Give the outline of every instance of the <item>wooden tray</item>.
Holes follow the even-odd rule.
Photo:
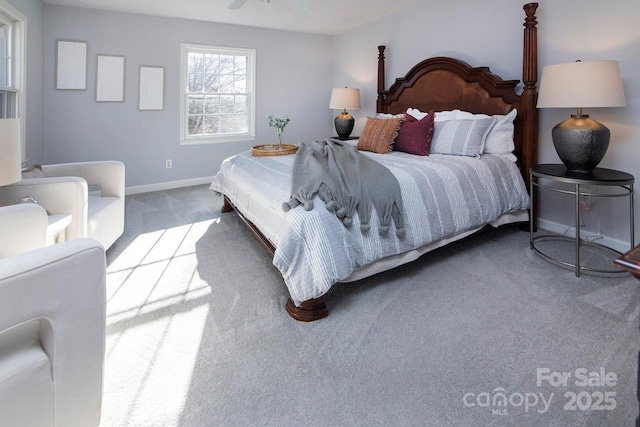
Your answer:
[[[275,156],[295,154],[298,148],[298,146],[294,144],[284,143],[282,145],[282,149],[279,149],[277,143],[273,143],[271,144],[262,144],[253,146],[251,151],[253,156]]]

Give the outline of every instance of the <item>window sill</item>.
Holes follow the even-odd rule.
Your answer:
[[[244,135],[242,136],[234,136],[211,138],[203,138],[183,139],[180,141],[180,145],[203,145],[223,143],[248,142],[256,140],[255,136],[248,136]]]

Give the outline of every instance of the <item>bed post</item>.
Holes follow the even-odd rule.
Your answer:
[[[221,213],[226,213],[231,212],[234,210],[230,202],[226,196],[224,196],[223,199],[223,205],[221,209]]]
[[[385,55],[384,57],[385,45],[381,45],[377,47],[379,52],[378,59],[378,81],[377,90],[378,94],[377,101],[377,112],[379,113],[383,112],[383,105],[385,93]]]
[[[295,305],[291,298],[288,299],[285,308],[286,310],[292,318],[299,321],[308,322],[315,321],[328,316],[328,310],[321,295],[320,297],[302,302],[299,307]]]
[[[536,87],[537,81],[537,23],[535,13],[539,3],[528,3],[523,6],[526,16],[524,24],[523,69],[523,73],[522,80],[524,84],[524,88],[521,96],[521,111],[524,118],[522,122],[522,139],[523,143],[520,155],[522,172],[527,188],[529,188],[529,169],[537,163],[538,141],[538,111],[536,106],[538,95]]]

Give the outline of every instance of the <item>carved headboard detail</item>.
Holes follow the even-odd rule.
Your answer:
[[[490,71],[488,67],[472,67],[466,63],[457,59],[446,57],[437,57],[426,59],[416,65],[403,77],[397,78],[387,91],[385,87],[385,46],[378,46],[378,89],[377,112],[397,114],[405,112],[410,107],[426,112],[432,109],[438,111],[458,109],[478,114],[506,114],[514,108],[518,110],[514,132],[515,151],[525,183],[529,183],[529,168],[537,163],[538,141],[538,112],[536,107],[537,97],[537,34],[535,13],[538,3],[528,3],[523,8],[526,13],[524,26],[523,75],[524,91],[519,95],[516,91],[519,80],[504,80]]]

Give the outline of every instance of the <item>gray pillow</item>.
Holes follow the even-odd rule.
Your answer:
[[[451,120],[440,122],[436,121],[430,151],[430,153],[478,157],[483,151],[486,138],[489,132],[497,120],[492,116],[491,118],[473,120],[469,119],[459,120]]]

